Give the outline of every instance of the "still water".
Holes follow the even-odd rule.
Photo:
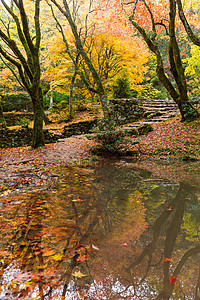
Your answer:
[[[200,180],[198,171],[187,179],[159,177],[144,168],[140,168],[130,161],[104,161],[93,166],[82,168],[63,167],[58,171],[62,175],[54,186],[42,192],[15,194],[6,199],[1,197],[0,238],[0,299],[68,299],[131,299],[135,300],[166,299],[200,299]]]

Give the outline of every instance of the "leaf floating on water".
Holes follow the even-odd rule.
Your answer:
[[[75,271],[74,274],[71,274],[76,278],[80,278],[88,276],[88,275],[81,273],[80,269],[79,271]]]
[[[86,261],[87,259],[85,255],[81,255],[81,253],[77,259],[77,263],[79,261]]]
[[[61,253],[57,253],[59,254],[55,254],[52,258],[56,261],[58,261],[62,260],[63,256],[63,254]]]
[[[168,211],[172,211],[172,206],[168,205],[167,208]]]
[[[78,197],[77,199],[73,199],[72,202],[83,202],[85,200],[82,200]]]
[[[163,262],[168,262],[172,261],[172,257],[166,257],[168,258],[164,258]]]
[[[96,250],[100,251],[100,249],[94,245],[92,243],[92,247],[95,251]]]
[[[14,280],[16,281],[14,282],[18,282],[21,283],[26,282],[31,279],[31,273],[30,272],[24,273],[21,272],[16,275]]]
[[[55,251],[53,250],[44,250],[43,256],[51,256],[55,254]]]
[[[177,280],[177,278],[175,276],[171,275],[170,276],[169,280],[171,284],[172,282],[174,285]]]

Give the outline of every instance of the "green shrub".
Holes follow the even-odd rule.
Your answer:
[[[144,135],[154,130],[153,129],[153,128],[151,124],[142,124],[138,129],[139,136],[140,135]]]
[[[125,154],[127,149],[127,143],[129,142],[125,137],[124,131],[120,128],[117,128],[115,123],[113,120],[109,120],[105,118],[102,118],[98,123],[96,127],[95,126],[93,130],[94,134],[93,133],[92,139],[98,142],[98,145],[93,146],[91,149],[92,152],[99,155],[116,155]]]
[[[116,98],[120,99],[125,98],[129,98],[131,96],[130,85],[129,79],[125,76],[123,77],[121,77],[117,78],[116,82],[114,83],[112,88],[113,92],[113,97]]]
[[[2,106],[4,112],[15,111],[32,111],[32,103],[30,97],[27,93],[23,92],[18,92],[20,93],[10,94],[3,96]]]

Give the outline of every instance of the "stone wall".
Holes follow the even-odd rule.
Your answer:
[[[143,108],[138,105],[138,101],[135,99],[113,99],[109,101],[110,103],[111,114],[113,115],[114,119],[119,125],[131,122],[133,122],[139,119],[143,118],[144,112]]]
[[[31,121],[33,120],[33,113],[23,112],[6,112],[5,111],[4,116],[6,123],[7,126],[15,126],[19,124],[21,124],[21,119],[27,119]]]
[[[0,130],[0,148],[17,147],[23,146],[27,146],[31,145],[33,133],[32,134],[32,129],[28,128],[22,128],[18,130],[10,130],[8,129]],[[44,131],[44,136],[45,142],[46,144],[56,142],[58,138],[54,135],[50,133],[46,128]]]
[[[63,137],[70,137],[74,135],[86,134],[90,133],[90,132],[92,129],[97,123],[97,119],[92,119],[94,120],[82,121],[75,123],[70,124],[65,126],[64,128],[64,132],[62,134]]]

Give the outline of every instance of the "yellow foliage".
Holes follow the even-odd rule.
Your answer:
[[[131,89],[140,90],[140,86],[137,84],[143,82],[143,77],[147,70],[146,61],[147,63],[148,56],[146,52],[136,52],[137,45],[133,45],[127,40],[116,39],[114,35],[106,33],[104,34],[94,35],[86,40],[85,48],[101,79],[105,89],[109,87],[115,80],[115,78],[121,74],[126,73],[131,83]],[[74,72],[74,66],[67,53],[65,45],[60,36],[54,35],[49,41],[48,52],[49,54],[47,63],[48,67],[44,74],[43,78],[51,82],[51,89],[61,92],[69,93],[70,82]],[[75,57],[76,55],[75,42],[71,36],[67,34],[67,38],[70,48]],[[89,94],[87,88],[82,86],[80,88],[76,87],[74,93],[78,92],[88,98]],[[82,60],[80,63],[80,68],[87,70],[87,67]],[[92,75],[91,77],[88,72],[87,77],[91,85],[93,85]],[[78,79],[80,82],[80,78],[78,75]]]

